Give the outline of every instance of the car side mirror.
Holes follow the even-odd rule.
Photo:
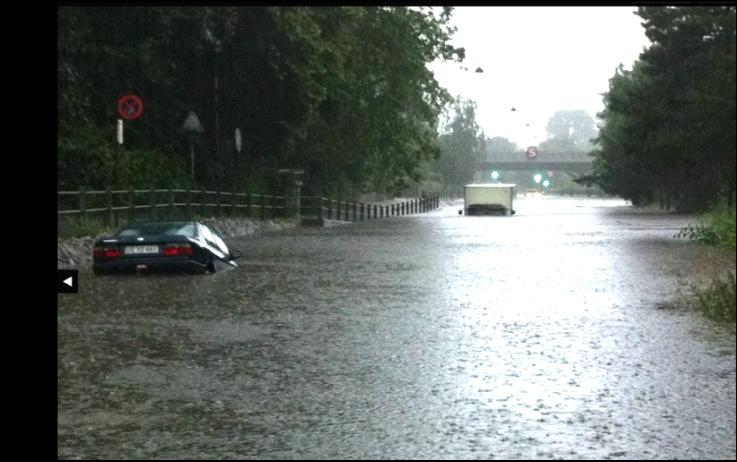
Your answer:
[[[458,215],[463,215],[463,210],[461,209],[462,210],[458,210]]]
[[[236,259],[241,258],[243,255],[241,250],[239,249],[235,249],[230,252],[231,259],[235,260]]]

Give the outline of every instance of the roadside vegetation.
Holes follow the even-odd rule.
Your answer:
[[[686,227],[676,234],[700,244],[735,249],[735,195],[737,186],[736,143],[737,124],[735,116],[737,8],[733,6],[690,7],[672,6],[649,6],[637,8],[646,35],[652,42],[630,69],[620,66],[610,80],[609,89],[604,95],[604,109],[598,116],[602,123],[592,151],[594,172],[575,181],[588,186],[597,185],[607,193],[628,199],[636,206],[659,205],[661,209],[704,214],[700,223]],[[708,288],[691,287],[691,301],[712,319],[735,322],[735,273],[714,280]]]
[[[704,212],[721,199],[733,206],[735,199],[736,177],[735,71],[737,67],[735,63],[736,8],[732,6],[697,7],[652,6],[637,8],[646,34],[652,43],[639,57],[630,70],[620,67],[610,81],[609,89],[604,96],[605,109],[599,116],[603,123],[595,142],[593,175],[578,180],[585,184],[597,184],[606,192],[628,199],[636,206],[659,204],[662,208],[690,212]]]
[[[683,228],[675,237],[684,237],[702,245],[712,245],[727,248],[734,251],[736,246],[736,214],[734,205],[720,204],[704,215],[700,223]],[[691,299],[708,318],[718,321],[736,322],[737,303],[736,299],[737,281],[734,272],[720,278],[715,278],[708,288],[691,287]]]
[[[424,164],[440,155],[437,126],[439,114],[454,100],[425,66],[437,59],[461,62],[465,51],[450,44],[455,29],[449,24],[453,8],[375,7],[136,7],[109,7],[87,6],[58,8],[58,190],[150,187],[211,188],[270,193],[284,181],[279,169],[303,169],[304,193],[354,199],[367,192],[394,194],[421,180]],[[139,119],[125,122],[124,146],[116,147],[117,98],[130,92],[141,97],[145,107]],[[194,178],[191,173],[190,143],[194,144]],[[200,124],[184,124],[193,112]]]
[[[725,277],[713,280],[711,285],[705,289],[692,288],[693,297],[696,301],[700,310],[709,318],[718,321],[729,322],[736,323],[736,310],[735,308],[737,301],[736,295],[737,283],[735,272]]]

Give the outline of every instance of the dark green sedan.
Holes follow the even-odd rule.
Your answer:
[[[137,223],[125,226],[111,236],[98,239],[93,247],[93,270],[96,275],[118,272],[183,271],[191,273],[214,273],[219,269],[238,266],[234,260],[240,256],[240,252],[231,252],[221,237],[209,227],[199,222],[160,222]]]

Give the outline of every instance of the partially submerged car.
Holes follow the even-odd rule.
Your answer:
[[[236,267],[235,259],[241,256],[239,251],[231,252],[219,235],[207,226],[199,222],[160,221],[131,224],[122,228],[111,236],[98,239],[93,247],[93,270],[96,275],[117,272],[137,272],[163,270],[181,270],[193,273],[213,273],[224,267]]]

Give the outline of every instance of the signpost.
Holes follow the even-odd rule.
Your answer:
[[[118,101],[118,112],[120,116],[127,120],[134,120],[140,118],[143,112],[143,102],[141,98],[133,94],[126,94],[128,95],[121,96]]]
[[[242,145],[242,138],[240,128],[236,128],[235,131],[235,146],[238,153],[242,152],[241,151]]]
[[[303,184],[300,178],[304,173],[304,169],[279,169],[278,172],[280,174],[286,174],[290,175],[290,178],[294,179],[294,185],[296,188],[296,205],[295,203],[296,216],[299,220],[301,213],[301,187]],[[322,206],[321,201],[317,201],[320,203],[320,207]]]
[[[199,135],[203,133],[204,129],[194,111],[190,110],[188,115],[181,128],[181,131],[185,133],[189,137],[190,145],[191,171],[191,176],[194,180],[194,146],[198,139]]]
[[[124,140],[123,135],[123,120],[118,118],[117,123],[117,143],[122,146]]]

